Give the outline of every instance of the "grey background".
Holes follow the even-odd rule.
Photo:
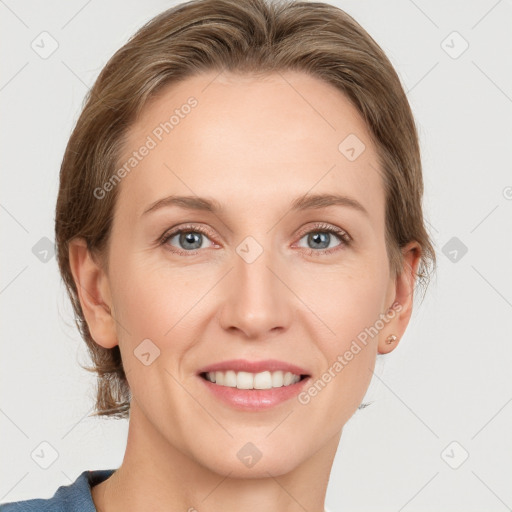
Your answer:
[[[410,326],[398,349],[380,360],[366,398],[377,402],[354,415],[345,428],[332,472],[327,497],[327,510],[372,510],[503,511],[512,508],[512,345],[511,341],[512,297],[512,181],[511,162],[512,110],[512,1],[377,1],[332,1],[356,18],[384,49],[402,78],[420,131],[426,192],[425,211],[438,253],[439,269],[423,303],[417,303]],[[0,502],[51,496],[59,485],[67,485],[86,469],[115,468],[122,462],[128,422],[88,418],[94,399],[94,377],[81,369],[76,361],[87,361],[86,349],[77,332],[52,251],[54,211],[60,163],[67,140],[79,114],[84,95],[109,57],[147,20],[177,2],[93,1],[48,2],[0,0],[0,29],[2,64],[0,71],[1,145],[0,213],[2,237],[0,288],[1,340],[0,461]],[[39,53],[50,50],[53,38],[59,45],[53,54],[43,59]]]

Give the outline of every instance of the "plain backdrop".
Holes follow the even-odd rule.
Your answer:
[[[328,511],[503,511],[512,509],[512,170],[512,1],[332,1],[353,16],[379,43],[397,69],[413,109],[421,140],[425,187],[425,213],[438,255],[438,272],[422,304],[418,302],[408,329],[397,350],[381,359],[365,400],[375,400],[371,406],[356,412],[345,428],[333,468],[327,496]],[[0,0],[0,32],[2,63],[0,70],[1,146],[0,222],[2,231],[0,289],[1,338],[0,377],[0,502],[51,496],[60,485],[67,485],[86,469],[116,468],[122,463],[128,422],[88,418],[93,405],[95,377],[81,369],[78,362],[88,362],[85,346],[78,334],[53,253],[54,211],[60,165],[66,143],[79,114],[85,94],[110,56],[146,21],[177,2],[120,0],[106,2],[80,0],[47,2]],[[45,460],[38,460],[37,453],[45,453]]]

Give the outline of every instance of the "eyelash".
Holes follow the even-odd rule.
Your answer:
[[[300,233],[299,240],[311,233],[326,233],[334,234],[340,240],[341,244],[333,248],[317,250],[308,248],[301,248],[308,256],[320,256],[333,253],[351,245],[352,239],[345,230],[323,223],[318,223],[306,231]],[[185,225],[178,229],[166,232],[160,237],[159,241],[160,245],[166,245],[169,240],[178,234],[184,233],[197,232],[209,237],[213,238],[209,230],[198,225]],[[179,249],[167,245],[166,249],[178,255],[193,256],[197,254],[201,249],[197,249],[193,251],[186,251]]]

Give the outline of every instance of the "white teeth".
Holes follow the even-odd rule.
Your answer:
[[[224,385],[224,372],[212,372],[215,376],[215,378],[214,379],[216,384],[220,385]]]
[[[234,387],[236,386],[238,389],[251,389],[255,386],[253,386],[254,377],[253,379],[253,374],[246,372],[238,372],[236,375],[236,383],[235,386],[230,387]],[[225,373],[229,373],[229,371]]]
[[[215,384],[230,387],[235,387],[239,389],[267,389],[276,388],[293,384],[300,380],[300,376],[289,372],[277,371],[273,372],[267,371],[261,372],[256,374],[247,372],[236,372],[232,370],[224,372],[219,371],[206,373],[206,379]]]
[[[279,387],[283,386],[283,381],[284,377],[282,371],[275,371],[277,372],[272,372],[271,376],[272,380],[272,387]]]
[[[291,372],[287,372],[284,374],[284,378],[283,385],[286,386],[291,384],[293,380],[293,374],[289,373]]]
[[[237,376],[235,372],[233,371],[226,371],[224,375],[224,379],[223,384],[224,386],[233,387],[237,387]]]
[[[270,372],[269,371],[265,371],[254,375],[253,382],[254,380],[253,385],[254,389],[268,389],[272,388],[272,377]]]

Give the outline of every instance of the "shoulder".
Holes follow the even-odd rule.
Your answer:
[[[80,474],[75,481],[68,485],[60,486],[51,498],[43,499],[32,499],[0,504],[0,512],[96,512],[92,498],[91,491],[91,487],[107,479],[116,470],[112,469],[103,470],[85,471]]]

